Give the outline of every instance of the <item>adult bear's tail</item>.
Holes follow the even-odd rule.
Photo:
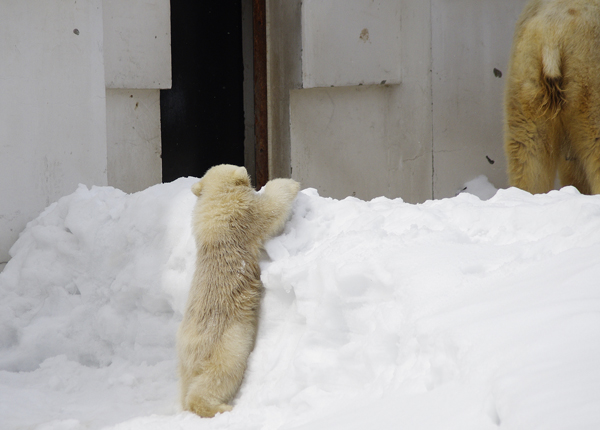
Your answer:
[[[561,70],[561,53],[557,46],[551,46],[545,45],[542,50],[541,90],[542,92],[540,110],[543,115],[546,114],[551,118],[555,118],[560,112],[565,102],[563,83],[563,78]]]

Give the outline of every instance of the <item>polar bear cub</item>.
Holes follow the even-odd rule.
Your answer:
[[[264,241],[282,230],[290,214],[293,202],[299,190],[299,183],[289,179],[276,179],[268,182],[261,193],[254,192],[245,168],[231,165],[220,165],[211,168],[191,189],[198,197],[192,219],[192,230],[197,246],[196,267],[188,298],[187,307],[177,335],[177,342],[182,408],[204,417],[212,417],[217,413],[231,410],[230,402],[241,384],[248,357],[254,345],[262,285],[260,281],[259,257]]]

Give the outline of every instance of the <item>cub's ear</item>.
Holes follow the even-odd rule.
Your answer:
[[[250,180],[247,171],[245,167],[241,166],[236,169],[233,173],[233,177],[234,179],[235,185],[249,186],[250,184]]]
[[[202,180],[201,180],[197,182],[191,187],[192,192],[197,196],[199,197],[201,195],[202,187]]]

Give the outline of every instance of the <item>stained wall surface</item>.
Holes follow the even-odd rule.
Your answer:
[[[160,88],[168,88],[171,84],[169,0],[139,0],[124,2],[116,0],[92,0],[81,2],[50,2],[43,0],[9,0],[2,3],[0,20],[0,157],[0,270],[9,258],[9,250],[28,221],[36,217],[47,205],[74,191],[79,183],[89,186],[114,185],[129,192],[138,191],[161,181],[160,152],[160,114],[157,103]]]
[[[433,157],[433,194],[435,198],[451,197],[468,181],[484,174],[497,187],[507,187],[506,162],[503,150],[503,94],[514,29],[517,19],[526,2],[525,0],[432,0],[432,33]]]
[[[381,195],[413,202],[455,196],[467,181],[484,174],[498,188],[507,184],[502,143],[502,115],[503,91],[515,23],[526,0],[376,0],[310,0],[299,5],[290,0],[286,14],[270,17],[270,44],[271,152],[271,173],[280,176],[290,175],[327,196],[341,198],[350,195],[368,199]],[[348,25],[327,25],[343,21]]]
[[[106,111],[103,49],[102,0],[92,0],[79,3],[32,0],[3,2],[0,20],[0,108],[0,202],[0,262],[8,261],[8,250],[27,223],[49,204],[66,194],[74,191],[79,183],[101,185],[107,185]]]

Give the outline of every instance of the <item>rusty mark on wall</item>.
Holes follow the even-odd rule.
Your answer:
[[[369,32],[367,28],[364,28],[361,32],[359,38],[365,42],[367,42],[369,39]]]

